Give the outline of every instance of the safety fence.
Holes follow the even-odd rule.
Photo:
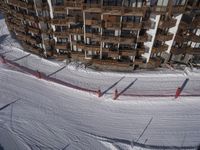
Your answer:
[[[57,78],[52,77],[51,75],[47,75],[44,73],[37,70],[34,70],[27,67],[21,65],[11,60],[7,59],[1,54],[0,55],[1,59],[1,63],[5,63],[6,64],[11,65],[20,69],[25,72],[30,74],[38,78],[53,82],[68,87],[82,91],[91,93],[95,94],[99,97],[101,97],[107,92],[102,92],[101,89],[95,90],[78,86],[62,80]],[[178,98],[180,95],[186,97],[188,96],[189,98],[190,96],[199,97],[200,95],[200,94],[187,94],[181,95],[181,93],[189,80],[190,79],[186,79],[183,84],[179,87],[178,87],[176,91],[174,91],[174,94],[137,94],[131,94],[125,93],[126,89],[126,87],[123,91],[119,92],[116,88],[113,94],[113,98],[115,101],[118,97],[124,95],[122,96],[139,97],[173,97]],[[137,79],[131,83],[127,88],[133,84]],[[64,67],[60,69],[60,70],[64,68]]]

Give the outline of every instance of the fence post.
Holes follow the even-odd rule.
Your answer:
[[[1,56],[2,60],[2,64],[3,62],[5,65],[6,61],[4,56]]]
[[[181,88],[179,86],[176,91],[175,98],[178,98],[179,97],[181,92]]]
[[[37,73],[36,75],[40,80],[41,78],[41,74],[37,69]]]
[[[101,91],[102,90],[98,89],[97,94],[98,97],[101,97]]]
[[[116,100],[118,96],[118,90],[116,89],[115,88],[113,100]]]

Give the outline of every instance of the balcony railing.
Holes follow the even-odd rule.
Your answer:
[[[146,7],[123,7],[124,13],[124,15],[129,16],[129,15],[132,16],[144,16],[144,15],[146,11]]]
[[[85,33],[86,37],[90,38],[95,41],[100,41],[101,40],[101,36],[100,33]]]
[[[66,1],[64,2],[64,6],[70,9],[82,9],[83,8],[83,4],[82,1],[74,0],[75,1],[71,0],[73,1]]]
[[[128,50],[120,50],[120,54],[123,56],[136,56],[136,50],[132,49]]]
[[[53,11],[56,13],[65,13],[66,11],[66,7],[62,5],[58,6],[53,6]]]
[[[83,10],[85,10],[87,12],[101,12],[102,11],[101,4],[90,4],[84,3],[83,6]]]
[[[172,8],[172,12],[175,13],[183,13],[185,10],[185,6],[178,5],[180,6],[173,6]]]
[[[58,49],[68,49],[69,48],[67,43],[55,43],[55,48]]]
[[[85,58],[85,54],[81,52],[73,52],[75,51],[71,52],[71,58],[75,60],[84,60]]]
[[[27,7],[27,3],[23,1],[17,0],[9,0],[8,3],[10,3],[12,5],[19,7],[26,8]]]
[[[152,48],[152,53],[158,53],[166,51],[168,49],[168,45],[164,44],[162,45],[160,45]]]
[[[108,57],[110,57],[115,58],[119,56],[119,51],[118,50],[116,51],[109,50],[108,53]]]
[[[118,36],[102,36],[102,41],[105,42],[115,43],[119,43],[120,40]]]
[[[190,40],[190,41],[199,43],[200,41],[200,36],[196,36],[198,35],[192,33],[189,37],[191,38],[189,38]]]
[[[141,29],[142,24],[141,23],[129,22],[122,22],[122,28],[125,30],[136,30]]]
[[[155,14],[164,14],[169,10],[167,6],[153,6],[155,7],[151,7],[151,12]]]
[[[90,19],[86,19],[85,22],[86,25],[89,25],[95,27],[101,27],[101,20],[100,19],[98,20]]]
[[[138,55],[140,56],[145,53],[145,47],[140,47],[142,48],[137,48]]]
[[[156,39],[156,40],[163,41],[167,41],[172,40],[173,36],[174,35],[169,33],[167,34],[157,34]]]
[[[43,2],[41,3],[37,2],[36,4],[36,8],[40,10],[48,10],[49,8],[48,2]]]
[[[186,48],[180,48],[172,47],[171,49],[171,53],[175,55],[184,54],[186,52]]]
[[[193,55],[200,55],[200,48],[188,48],[190,47],[186,48],[186,53]]]
[[[62,38],[65,38],[69,36],[69,32],[67,31],[54,31],[54,36]]]
[[[128,37],[121,37],[119,38],[119,42],[122,44],[131,44],[135,43],[136,38],[131,36],[126,36]]]
[[[29,26],[27,27],[29,31],[35,34],[40,34],[41,33],[39,28],[36,28],[34,27]]]
[[[142,28],[145,29],[151,29],[152,27],[152,21],[150,20],[146,21],[143,21],[142,24]]]
[[[114,30],[119,29],[120,29],[120,22],[112,22],[106,21],[105,24],[105,28],[113,30],[112,29]]]
[[[137,40],[137,42],[146,42],[151,41],[152,37],[152,36],[146,33],[144,35],[140,35]]]
[[[44,45],[49,46],[54,46],[55,44],[55,40],[53,39],[44,39]]]
[[[168,19],[170,20],[160,21],[158,27],[161,28],[171,28],[175,26],[176,26],[176,19]]]
[[[83,29],[79,28],[75,29],[68,29],[70,35],[71,33],[72,35],[75,34],[83,35],[84,33]]]
[[[121,6],[102,6],[102,13],[107,14],[117,15],[121,15],[123,12],[123,7]]]
[[[65,26],[72,23],[75,23],[75,18],[73,17],[68,17],[66,18],[56,18],[51,20],[51,23],[55,25],[59,25],[60,26],[65,25]]]
[[[85,45],[84,48],[85,51],[94,51],[99,52],[100,50],[100,45]]]

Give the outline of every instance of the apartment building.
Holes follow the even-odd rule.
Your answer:
[[[1,0],[1,9],[4,13],[6,22],[10,31],[18,38],[25,49],[46,58],[61,60],[67,59],[76,60],[89,64],[97,68],[119,70],[132,70],[138,68],[152,68],[159,67],[162,63],[173,62],[177,63],[200,62],[200,2],[197,0],[137,0]]]

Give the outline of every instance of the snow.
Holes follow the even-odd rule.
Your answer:
[[[105,149],[122,149],[126,150],[149,149],[195,149],[200,142],[200,103],[198,94],[200,90],[200,82],[199,69],[181,71],[175,70],[164,70],[147,72],[127,73],[97,72],[87,69],[74,63],[67,65],[62,62],[50,61],[43,59],[31,54],[31,55],[15,62],[22,65],[42,72],[48,75],[52,73],[66,65],[66,67],[52,76],[77,86],[95,90],[100,89],[107,92],[100,98],[93,94],[64,86],[43,79],[39,79],[9,64],[0,64],[0,144],[7,150],[17,149],[18,150],[28,149],[39,150],[48,149],[59,150],[70,149],[74,150],[79,149],[84,150]],[[20,45],[8,35],[1,41],[0,54],[4,53],[6,59],[13,60],[24,56],[29,53],[22,51]],[[189,81],[184,89],[181,97],[174,99],[174,95],[177,87],[181,85],[189,77]],[[113,94],[116,87],[119,92],[126,90],[117,100],[112,100]],[[1,37],[7,33],[6,28],[1,31]],[[0,20],[0,25],[4,24],[4,20]],[[11,103],[13,103],[3,109],[1,108]],[[130,96],[132,94],[141,96]],[[158,95],[151,97],[147,95]],[[9,41],[13,41],[11,46]],[[125,90],[129,86],[133,81],[133,84]]]

